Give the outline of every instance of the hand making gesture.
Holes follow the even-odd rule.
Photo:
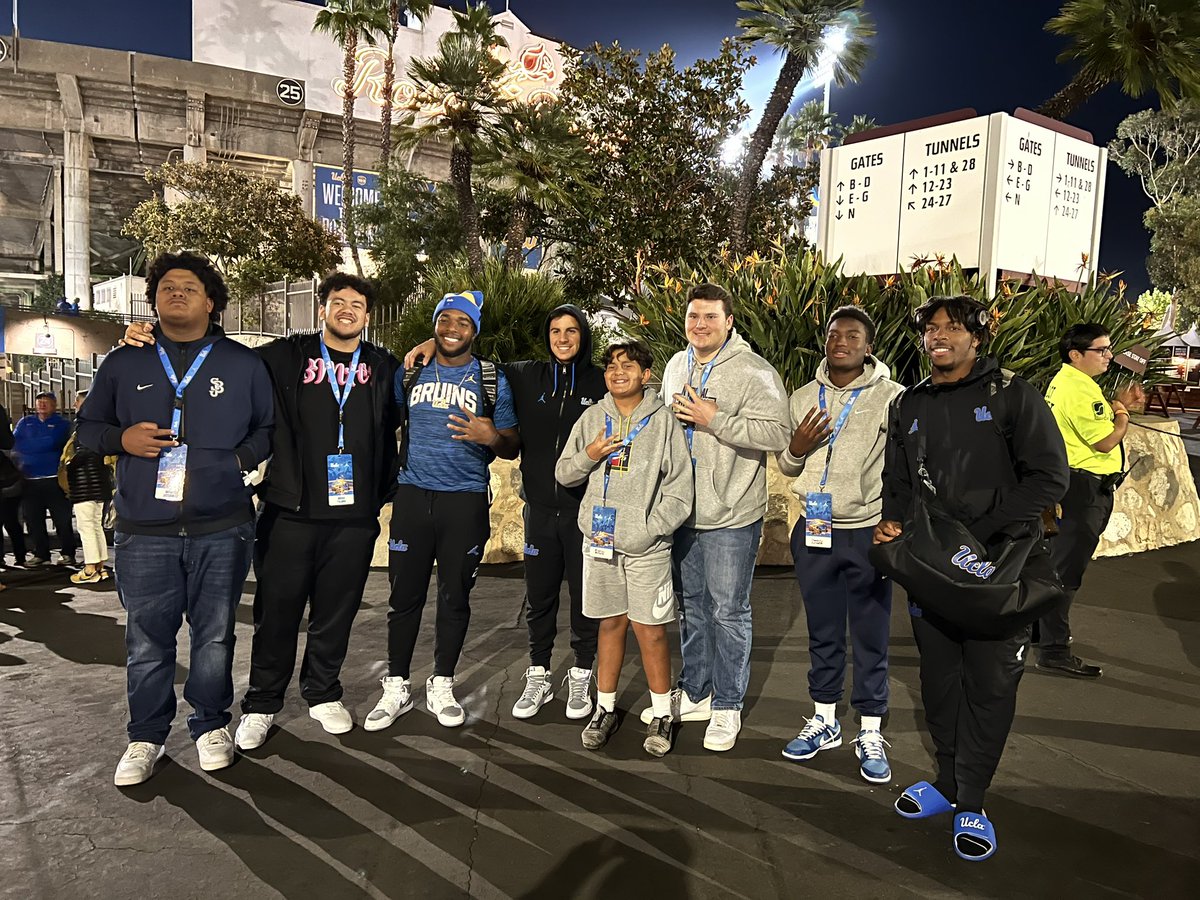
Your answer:
[[[599,462],[617,452],[625,439],[618,435],[606,436],[605,430],[601,429],[594,440],[585,448],[588,457],[594,461]]]
[[[718,409],[717,401],[701,397],[692,385],[684,385],[684,392],[675,396],[673,410],[677,418],[682,422],[708,428]]]
[[[464,416],[450,415],[447,427],[454,432],[453,439],[473,442],[484,446],[491,447],[500,435],[491,418],[478,417],[464,407],[459,407]]]

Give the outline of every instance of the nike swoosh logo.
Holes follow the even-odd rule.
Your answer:
[[[658,619],[666,614],[674,599],[673,590],[669,589],[661,591],[653,606],[652,613],[653,618]]]
[[[139,384],[136,389],[140,392],[153,386],[153,383],[143,385]]]

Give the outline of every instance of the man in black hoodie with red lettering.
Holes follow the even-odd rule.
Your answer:
[[[586,719],[593,711],[590,684],[597,643],[598,621],[585,617],[582,610],[583,537],[576,522],[585,484],[569,490],[556,482],[554,472],[558,457],[574,425],[585,409],[603,398],[607,390],[602,371],[592,363],[592,337],[585,313],[575,305],[565,304],[554,309],[546,319],[544,330],[550,361],[527,360],[501,366],[511,386],[520,432],[525,528],[524,555],[530,649],[525,688],[511,711],[516,718],[530,718],[553,697],[554,686],[550,673],[562,582],[565,575],[571,606],[571,646],[576,660],[564,680],[568,692],[566,714],[569,719]],[[428,361],[434,353],[432,340],[409,352],[404,365],[408,366],[420,355]]]

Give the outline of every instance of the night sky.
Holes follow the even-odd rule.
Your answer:
[[[1064,42],[1042,30],[1045,22],[1059,11],[1059,0],[908,0],[904,3],[867,0],[878,33],[861,83],[832,90],[831,107],[843,122],[860,113],[886,124],[970,106],[982,114],[1040,105],[1069,80],[1074,69],[1054,61]],[[562,0],[511,0],[512,10],[536,33],[577,46],[617,40],[627,48],[653,49],[670,42],[683,63],[716,53],[722,36],[734,34],[739,13],[733,0],[608,0],[602,3]],[[28,37],[188,58],[190,54],[190,2],[178,0],[20,0],[20,32]],[[1149,241],[1141,220],[1148,203],[1138,185],[1109,165],[1100,264],[1105,271],[1123,270],[1132,291],[1149,287],[1144,265]],[[1097,143],[1108,143],[1123,117],[1157,102],[1151,96],[1132,101],[1112,85],[1069,118],[1070,123],[1091,131]],[[761,109],[781,61],[767,50],[747,83],[747,98]],[[0,0],[0,34],[10,30],[12,0]],[[505,0],[490,0],[493,8],[502,12]],[[796,105],[818,95],[797,97]]]

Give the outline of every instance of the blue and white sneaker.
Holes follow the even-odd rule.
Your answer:
[[[836,719],[828,725],[819,714],[812,718],[806,720],[806,724],[798,736],[789,743],[781,753],[786,758],[798,761],[810,759],[820,751],[839,747],[842,743],[840,725]]]
[[[860,775],[869,782],[880,784],[889,782],[892,775],[884,747],[889,745],[878,730],[867,731],[863,730],[854,740],[856,755],[860,761]]]

